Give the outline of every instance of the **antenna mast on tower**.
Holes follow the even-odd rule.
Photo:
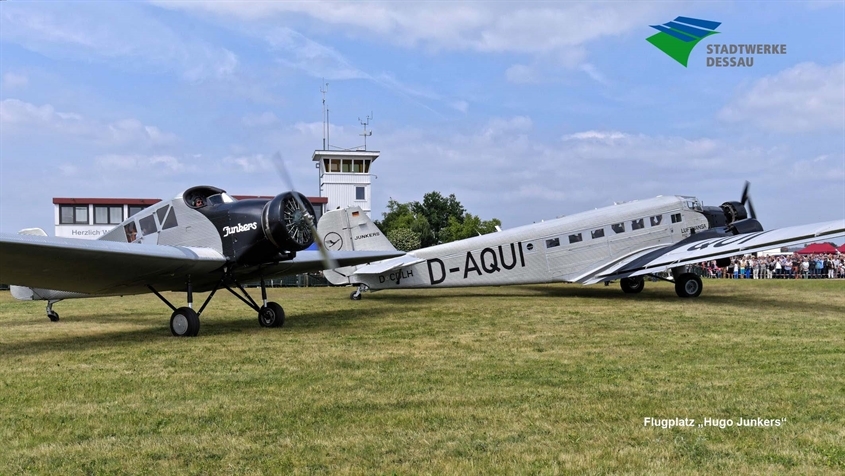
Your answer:
[[[363,150],[367,150],[366,140],[368,136],[372,136],[372,130],[367,131],[367,127],[373,118],[372,110],[370,115],[366,116],[366,121],[362,121],[359,116],[359,123],[363,126],[364,130],[363,133],[358,134],[364,137],[364,141]]]
[[[326,94],[328,90],[328,83],[324,83],[324,85],[321,85],[320,91],[322,94],[322,99],[323,115],[322,119],[323,125],[323,150],[328,150],[328,142],[329,138],[328,129],[329,128],[328,111],[326,100]]]

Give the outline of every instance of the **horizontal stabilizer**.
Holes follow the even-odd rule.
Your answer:
[[[396,258],[390,259],[359,267],[353,274],[357,275],[372,274],[380,274],[405,267],[425,262],[425,260],[409,254]]]

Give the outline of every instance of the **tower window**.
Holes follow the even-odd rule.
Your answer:
[[[355,190],[356,194],[356,200],[365,200],[365,187],[359,186],[358,188],[357,186]]]

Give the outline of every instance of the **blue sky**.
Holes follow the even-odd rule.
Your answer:
[[[0,232],[36,226],[53,231],[52,196],[169,198],[194,184],[213,184],[236,194],[276,194],[284,189],[268,158],[277,150],[283,154],[298,189],[309,195],[317,194],[317,177],[310,156],[321,144],[321,83],[328,82],[332,146],[351,147],[361,144],[359,118],[374,113],[368,147],[382,152],[374,166],[373,211],[379,217],[388,199],[417,200],[431,190],[455,194],[469,211],[486,219],[498,216],[507,228],[623,201],[669,194],[695,195],[711,206],[739,198],[744,180],[750,180],[756,210],[766,228],[845,218],[845,2],[652,2],[199,2],[28,2],[0,1]],[[695,47],[686,69],[645,41],[659,25],[680,15],[722,22],[718,32]],[[753,68],[706,67],[706,44],[786,43],[786,55],[756,55]]]

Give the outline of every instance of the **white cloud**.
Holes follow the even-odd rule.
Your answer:
[[[228,18],[236,17],[249,22],[271,19],[295,19],[310,18],[313,22],[312,29],[325,31],[325,25],[341,26],[340,30],[351,36],[373,36],[407,47],[422,46],[429,49],[456,50],[471,50],[485,52],[547,53],[564,51],[601,37],[621,35],[652,20],[660,11],[668,9],[667,5],[636,2],[606,4],[596,3],[541,3],[499,2],[494,3],[458,2],[438,3],[434,9],[431,3],[407,2],[361,2],[349,3],[326,1],[296,2],[180,2],[162,1],[158,4],[169,7],[212,13]]]
[[[155,171],[169,173],[175,173],[184,172],[193,169],[175,157],[170,155],[142,155],[134,154],[128,155],[110,154],[95,157],[94,161],[101,170],[108,171],[128,172],[147,171]]]
[[[459,100],[451,103],[450,106],[454,109],[460,112],[465,114],[467,113],[469,108],[469,104],[468,102],[463,100]]]
[[[3,74],[2,80],[2,84],[3,88],[9,89],[22,88],[28,86],[28,78],[26,75],[8,72],[8,73]]]
[[[244,126],[249,127],[265,127],[277,124],[279,123],[279,118],[273,113],[268,111],[260,114],[249,114],[244,116],[241,121]]]
[[[720,111],[719,118],[727,122],[736,123],[748,122],[757,127],[771,131],[793,133],[826,130],[845,132],[845,63],[823,66],[813,63],[802,63],[778,73],[755,81],[750,87],[744,88],[734,100]]]
[[[271,160],[262,154],[229,156],[222,159],[223,167],[230,168],[234,167],[239,172],[245,173],[270,172],[274,170]]]
[[[146,125],[136,119],[125,119],[110,123],[104,123],[87,119],[80,114],[56,111],[52,105],[47,104],[39,106],[15,99],[0,100],[0,125],[4,125],[4,133],[9,137],[27,137],[48,134],[54,134],[69,137],[107,147],[119,146],[156,147],[174,144],[179,140],[174,134],[165,132],[154,126]]]
[[[47,2],[35,5],[25,3],[5,5],[0,12],[0,22],[3,26],[0,39],[20,45],[28,49],[51,57],[89,61],[107,62],[123,69],[135,69],[151,72],[174,70],[186,80],[194,82],[214,78],[218,79],[232,77],[238,63],[236,55],[227,49],[214,46],[170,28],[153,16],[149,15],[142,6],[123,3],[119,5],[107,2],[76,3]]]

